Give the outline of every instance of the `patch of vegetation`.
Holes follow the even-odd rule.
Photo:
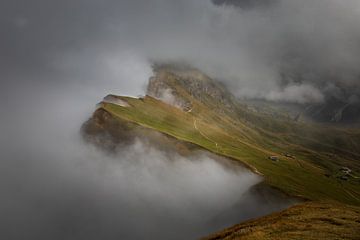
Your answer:
[[[235,120],[225,115],[220,117],[210,109],[200,102],[193,101],[193,110],[189,113],[148,96],[142,99],[123,97],[123,100],[129,103],[130,107],[123,107],[113,104],[103,103],[102,108],[117,118],[136,123],[142,126],[156,130],[184,141],[190,142],[218,154],[232,158],[240,161],[254,171],[262,174],[269,185],[280,189],[290,195],[315,200],[324,200],[331,199],[351,204],[360,204],[360,185],[356,179],[351,179],[344,181],[336,177],[339,167],[344,163],[356,169],[359,167],[349,157],[352,153],[345,155],[341,162],[334,162],[339,159],[327,153],[326,149],[316,150],[317,146],[307,146],[308,142],[304,141],[302,136],[292,139],[295,131],[290,131],[278,133],[269,131],[262,128],[252,128],[239,120]],[[268,156],[279,156],[278,162],[270,161]],[[285,157],[281,154],[290,151],[294,158]],[[286,124],[296,129],[301,126],[293,126],[289,123]]]
[[[103,113],[95,123],[101,125],[109,135],[117,139],[116,134],[128,136],[123,134],[124,129],[142,133],[150,131],[162,133],[170,138],[162,141],[161,145],[172,144],[172,139],[180,140],[183,149],[188,149],[188,144],[202,148],[237,161],[265,178],[263,184],[274,187],[289,195],[315,201],[296,206],[284,211],[238,225],[207,238],[210,239],[359,239],[360,233],[359,207],[346,205],[360,205],[360,130],[329,125],[302,123],[294,121],[284,113],[272,114],[252,110],[240,103],[222,86],[213,82],[210,78],[194,70],[183,73],[184,69],[160,69],[156,70],[157,77],[153,79],[152,86],[155,93],[162,87],[170,89],[174,96],[187,103],[183,109],[165,103],[153,97],[137,98],[114,96],[127,104],[101,103],[97,111]],[[88,127],[90,131],[98,129],[98,126],[93,127],[94,122],[89,121]],[[112,116],[104,122],[103,116]],[[160,82],[156,82],[158,77]]]
[[[360,208],[341,204],[325,202],[311,202],[307,203],[301,204],[292,207],[281,212],[272,214],[258,219],[248,221],[234,226],[207,237],[203,240],[211,240],[220,239],[225,240],[244,239],[248,240],[257,239],[271,240],[278,239],[311,239],[315,240],[342,239],[359,239],[360,233]]]
[[[158,92],[163,87],[170,90],[175,96],[190,104],[191,109],[182,109],[172,106],[152,97],[137,98],[113,96],[126,103],[126,107],[112,103],[103,103],[99,107],[122,122],[130,122],[146,128],[155,130],[183,141],[191,143],[210,151],[239,161],[254,171],[263,175],[266,183],[281,190],[287,194],[313,200],[334,200],[349,204],[360,205],[360,182],[358,177],[360,173],[360,130],[341,128],[328,125],[305,124],[293,121],[287,117],[274,117],[268,114],[249,110],[246,105],[240,103],[226,89],[205,75],[193,69],[188,71],[181,69],[172,70],[168,68],[156,68],[156,76],[152,82],[152,92]],[[346,179],[338,174],[343,166],[349,167],[353,171]],[[268,156],[278,156],[278,161],[271,161]]]

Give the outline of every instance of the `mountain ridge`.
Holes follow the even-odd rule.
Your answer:
[[[358,203],[360,196],[356,186],[357,179],[353,178],[346,182],[339,182],[337,176],[341,167],[345,165],[353,169],[355,175],[360,169],[359,162],[353,159],[360,159],[359,132],[329,127],[306,125],[283,119],[272,119],[252,112],[241,104],[222,107],[229,102],[219,101],[209,94],[205,94],[199,98],[194,90],[184,87],[180,80],[185,83],[189,82],[185,74],[189,74],[193,82],[200,78],[211,82],[211,79],[193,69],[182,69],[182,75],[167,67],[154,70],[155,76],[174,92],[184,100],[191,101],[191,109],[187,110],[176,107],[158,99],[148,96],[139,99],[127,97],[118,97],[123,101],[127,103],[128,107],[103,102],[100,107],[110,113],[113,117],[125,119],[135,123],[170,135],[181,140],[191,142],[215,153],[239,160],[248,165],[256,172],[263,174],[270,185],[277,187],[292,195],[315,199],[331,198],[342,199],[350,203]],[[338,194],[323,191],[321,184],[329,185],[330,188],[338,189]],[[345,192],[340,194],[343,185],[348,186],[357,197],[353,197]],[[267,158],[275,154],[280,160],[281,164],[276,164]],[[297,157],[293,159],[285,156],[285,152]],[[293,185],[300,187],[305,184],[307,189],[296,189]],[[312,183],[306,184],[310,177]],[[279,170],[282,174],[273,174]],[[218,108],[223,109],[220,114]],[[294,176],[289,175],[292,170]],[[318,190],[311,190],[314,186]]]
[[[311,124],[298,122],[283,116],[275,118],[261,112],[255,112],[245,104],[241,103],[222,86],[212,79],[198,70],[190,68],[173,69],[168,66],[161,66],[154,69],[154,75],[150,80],[146,96],[139,98],[125,97],[112,95],[99,104],[94,114],[83,127],[83,132],[86,137],[92,137],[102,135],[112,135],[120,126],[131,125],[130,131],[140,127],[144,131],[158,132],[173,139],[167,145],[174,145],[178,141],[186,145],[197,147],[242,163],[254,172],[262,176],[264,184],[275,188],[291,196],[313,201],[315,205],[318,201],[343,204],[360,205],[360,183],[359,179],[360,165],[360,131],[356,129],[349,129],[319,124]],[[115,141],[114,147],[121,143],[121,131],[112,137]],[[106,118],[110,124],[97,124]],[[350,172],[345,173],[344,167],[349,168]],[[317,213],[324,215],[319,208]],[[100,147],[104,143],[97,141]]]

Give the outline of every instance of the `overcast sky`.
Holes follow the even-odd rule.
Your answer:
[[[226,171],[222,166],[205,156],[198,156],[197,163],[176,156],[176,164],[169,165],[165,156],[156,149],[145,147],[140,142],[113,158],[83,144],[79,136],[80,125],[90,116],[96,103],[109,93],[135,96],[144,94],[147,82],[152,73],[151,61],[186,61],[228,85],[236,96],[302,103],[326,101],[326,96],[335,95],[345,99],[358,99],[359,91],[360,42],[360,0],[268,0],[263,5],[260,0],[233,5],[215,5],[209,0],[0,0],[0,100],[2,105],[0,117],[0,193],[0,239],[107,239],[134,236],[158,236],[159,224],[165,228],[162,236],[165,240],[177,229],[183,233],[191,233],[187,221],[197,235],[210,230],[199,218],[212,219],[214,215],[230,208],[229,204],[238,201],[244,205],[237,217],[244,218],[277,209],[286,205],[271,206],[247,191],[262,179],[245,170],[239,175]],[[165,216],[161,214],[164,201],[168,203]],[[138,231],[138,219],[144,231]],[[165,189],[169,195],[163,194],[158,188]],[[177,201],[171,196],[180,196]],[[150,159],[154,166],[145,161]]]
[[[339,88],[346,90],[346,96],[359,93],[360,37],[360,2],[356,0],[339,1],[335,0],[282,0],[266,1],[267,4],[258,4],[264,1],[232,1],[247,3],[239,6],[248,6],[250,2],[254,2],[250,7],[236,8],[231,5],[216,6],[209,0],[192,1],[188,0],[177,1],[161,0],[144,1],[140,0],[118,1],[78,0],[50,1],[46,0],[22,1],[1,0],[0,51],[1,82],[6,85],[24,81],[32,81],[62,85],[69,83],[77,86],[92,83],[102,95],[105,91],[132,95],[143,94],[147,79],[151,72],[149,65],[150,60],[185,60],[228,84],[237,96],[242,96],[299,102],[320,102],[324,100],[324,95],[339,93]]]

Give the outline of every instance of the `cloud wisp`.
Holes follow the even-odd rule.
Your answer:
[[[183,61],[193,65],[228,85],[236,96],[302,103],[326,101],[327,97],[333,95],[357,103],[359,98],[360,34],[360,2],[356,0],[279,0],[266,4],[253,4],[249,7],[226,5],[214,5],[211,0],[185,1],[153,0],[124,0],[120,1],[72,0],[55,1],[43,0],[0,0],[0,70],[2,114],[0,115],[1,201],[0,233],[4,239],[82,239],[143,238],[156,235],[166,239],[177,230],[179,240],[188,236],[197,236],[225,223],[222,219],[219,225],[213,223],[237,201],[247,208],[239,208],[233,223],[243,216],[248,217],[278,209],[278,205],[267,205],[247,190],[261,180],[249,172],[231,173],[207,156],[199,155],[197,160],[178,157],[172,163],[162,153],[139,142],[128,148],[116,158],[105,155],[82,143],[78,134],[80,126],[90,115],[95,104],[109,93],[134,96],[144,93],[151,70],[151,61]],[[211,228],[205,225],[212,219]]]
[[[343,91],[344,98],[354,95],[359,95],[359,89],[360,33],[358,29],[360,5],[358,0],[338,1],[334,0],[272,1],[241,1],[234,5],[216,5],[207,0],[193,1],[172,1],[158,0],[152,1],[151,6],[145,1],[79,1],[75,2],[67,0],[60,2],[38,0],[30,2],[18,0],[23,4],[2,0],[1,19],[2,38],[0,45],[3,53],[0,59],[4,78],[29,79],[36,75],[36,81],[71,82],[86,84],[91,82],[102,84],[113,83],[116,93],[127,94],[143,90],[150,72],[147,66],[149,59],[159,61],[179,60],[188,62],[227,84],[237,96],[242,97],[273,99],[290,102],[319,102],[336,93],[323,90],[332,86]],[[310,89],[306,95],[302,93]]]
[[[57,96],[58,89],[33,96],[22,93],[24,108],[15,112],[19,117],[3,121],[5,127],[1,129],[1,163],[0,178],[1,194],[0,207],[2,214],[0,218],[1,226],[0,237],[6,239],[168,239],[186,239],[200,237],[239,221],[271,212],[288,206],[291,202],[274,194],[272,201],[251,189],[261,181],[260,177],[241,167],[230,169],[208,154],[199,152],[190,157],[184,157],[174,153],[163,152],[141,140],[136,140],[134,144],[124,146],[118,150],[117,154],[109,155],[84,142],[79,135],[79,126],[88,116],[86,111],[87,98],[72,95],[70,91],[59,90],[61,94]],[[65,98],[64,92],[68,93]]]

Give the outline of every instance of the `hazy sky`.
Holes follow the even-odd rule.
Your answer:
[[[163,152],[139,140],[135,144],[119,149],[116,155],[108,155],[91,145],[85,144],[79,133],[81,125],[90,115],[94,109],[92,101],[80,89],[48,87],[30,84],[26,87],[32,94],[28,94],[14,90],[10,103],[6,102],[2,109],[0,132],[0,239],[28,240],[69,239],[79,240],[116,239],[193,239],[241,221],[287,207],[290,202],[257,194],[248,190],[261,181],[260,177],[244,169],[231,171],[205,154],[199,153],[190,158],[181,157],[175,153]]]
[[[214,214],[226,211],[237,198],[247,211],[241,217],[270,211],[274,206],[266,205],[247,190],[261,179],[246,171],[235,176],[207,157],[201,156],[194,162],[178,157],[175,165],[169,164],[163,154],[155,149],[144,147],[141,142],[124,150],[121,157],[112,158],[82,143],[78,133],[81,125],[91,114],[96,103],[109,93],[137,96],[144,93],[153,61],[186,61],[227,84],[236,96],[303,103],[324,101],[327,95],[336,95],[343,98],[358,99],[359,91],[360,42],[360,0],[287,0],[267,1],[265,5],[258,0],[253,4],[240,4],[241,7],[215,5],[209,0],[63,0],[0,0],[0,100],[2,105],[0,117],[0,200],[0,239],[110,239],[133,234],[157,236],[160,223],[165,227],[162,237],[166,238],[177,229],[182,233],[191,233],[186,222],[197,234],[208,229],[199,219],[212,219]],[[167,215],[161,215],[165,205]]]
[[[140,0],[104,1],[93,0],[61,1],[36,0],[32,1],[11,1],[1,0],[0,50],[1,81],[5,83],[22,81],[53,82],[57,84],[71,83],[75,85],[96,84],[98,89],[125,94],[141,94],[150,72],[149,60],[185,60],[229,84],[236,95],[241,96],[300,102],[322,101],[327,94],[343,94],[339,88],[346,89],[346,96],[359,93],[360,37],[360,2],[356,0],[339,1],[335,0],[291,0],[261,1],[232,1],[246,3],[238,5],[251,7],[235,8],[230,5],[216,6],[209,0],[192,1],[188,0],[177,1],[161,0],[144,1]]]

